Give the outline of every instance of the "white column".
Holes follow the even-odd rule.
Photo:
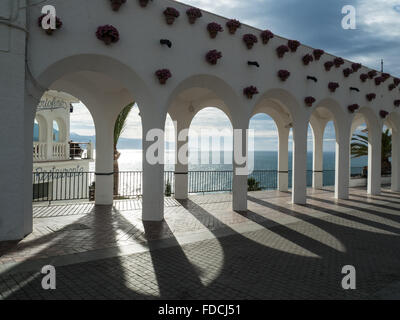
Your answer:
[[[316,129],[314,125],[313,130],[314,135],[313,144],[313,177],[312,184],[314,189],[322,189],[323,185],[323,129],[317,128]]]
[[[114,126],[115,123],[110,118],[98,116],[94,118],[96,130],[96,175],[95,198],[96,205],[113,205],[113,173],[114,169],[113,164],[114,157],[113,152],[114,148],[113,144]]]
[[[307,122],[300,122],[295,123],[293,130],[293,175],[292,200],[294,204],[306,204],[307,190],[306,173],[307,175],[307,137],[308,129]]]
[[[175,177],[175,198],[179,200],[186,200],[188,197],[188,172],[189,170],[187,154],[188,146],[188,131],[189,125],[184,121],[178,120],[176,123],[176,154]]]
[[[144,221],[162,221],[164,218],[164,156],[164,135],[165,117],[157,116],[150,117],[149,115],[146,116],[142,115],[143,141],[143,198],[142,217]],[[157,138],[153,137],[156,133]],[[154,158],[157,157],[160,161]]]
[[[236,128],[236,131],[234,128],[234,142],[233,177],[233,184],[232,188],[233,204],[233,210],[239,212],[243,212],[247,211],[247,196],[248,186],[247,182],[248,176],[248,162],[247,164],[248,154],[247,146],[248,140],[247,133],[247,129],[240,129]]]
[[[278,129],[279,140],[278,153],[278,190],[282,192],[288,192],[288,141],[290,129],[279,126]]]
[[[369,140],[369,145],[368,150],[369,154],[368,161],[368,194],[373,195],[379,195],[381,192],[381,155],[382,133],[382,128],[380,127],[375,130],[369,130],[368,136]]]
[[[351,125],[343,126],[338,125],[337,127],[339,132],[336,133],[336,150],[335,173],[335,198],[345,200],[349,198],[349,188],[350,166],[350,139]]]
[[[400,131],[396,129],[392,129],[392,183],[391,190],[394,192],[400,192]]]

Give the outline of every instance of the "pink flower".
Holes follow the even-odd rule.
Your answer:
[[[372,101],[372,100],[376,99],[376,94],[372,93],[368,94],[367,93],[366,97],[368,101]]]
[[[170,70],[166,69],[159,69],[161,70],[157,70],[155,74],[159,80],[160,82],[160,84],[165,84],[168,79],[172,77]]]
[[[333,62],[336,68],[338,68],[342,65],[344,64],[344,60],[343,59],[338,57],[339,58],[335,58]]]
[[[348,108],[349,112],[352,113],[353,113],[360,108],[358,104],[352,104],[354,105],[349,105]]]
[[[316,61],[319,61],[322,55],[325,53],[324,50],[319,49],[315,49],[313,52],[314,57]]]
[[[282,57],[286,54],[285,53],[289,52],[289,48],[287,46],[283,45],[279,46],[276,50],[279,58],[284,58]]]
[[[286,70],[279,70],[278,72],[278,76],[281,80],[282,81],[286,81],[290,76],[290,72]]]
[[[314,59],[312,55],[311,54],[307,54],[303,57],[302,61],[303,59],[303,64],[306,65],[310,65],[308,64],[314,60]]]
[[[247,46],[248,49],[250,49],[255,45],[253,44],[258,43],[258,39],[255,35],[251,34],[246,34],[243,36],[243,40]]]
[[[237,30],[238,29],[242,26],[241,25],[240,21],[234,19],[230,19],[232,20],[227,21],[226,26],[228,27],[230,34],[235,34]]]
[[[254,94],[259,94],[258,90],[255,86],[252,86],[244,88],[243,92],[245,96],[247,96],[248,99],[252,99]]]
[[[222,58],[222,53],[216,50],[210,50],[206,55],[206,59],[210,64],[215,65],[217,64],[218,60]]]
[[[301,45],[299,41],[295,40],[288,40],[288,47],[289,47],[291,52],[296,52],[298,47]]]
[[[349,68],[347,68],[343,70],[344,77],[346,77],[346,78],[350,76],[353,72],[353,70]]]
[[[380,113],[381,118],[383,118],[383,119],[387,117],[389,114],[390,113],[384,110],[381,110]]]
[[[268,43],[270,39],[274,38],[274,34],[269,30],[264,30],[266,31],[261,32],[260,36],[262,40],[263,44],[267,44]]]
[[[368,74],[363,73],[363,74],[360,75],[360,78],[362,82],[364,82],[369,78]]]
[[[353,63],[352,65],[352,69],[355,73],[356,72],[363,67],[362,66],[360,63]]]
[[[331,92],[335,92],[337,88],[341,87],[340,86],[338,83],[334,82],[330,82],[328,85],[328,87]]]
[[[317,100],[313,97],[311,96],[307,97],[306,96],[305,101],[304,99],[306,105],[310,107],[312,107],[313,103]]]
[[[334,64],[332,61],[328,61],[326,62],[325,62],[324,66],[326,71],[330,71]]]

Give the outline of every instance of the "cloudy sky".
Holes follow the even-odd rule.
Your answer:
[[[243,22],[261,29],[269,29],[278,35],[297,40],[312,47],[321,48],[330,53],[351,60],[359,62],[371,68],[380,69],[380,60],[384,59],[385,71],[400,77],[400,64],[398,58],[398,54],[400,39],[400,0],[249,0],[184,0],[183,2],[226,17],[238,19]],[[268,116],[258,115],[253,118],[250,128],[255,129],[255,148],[261,150],[277,150],[277,137],[275,125]],[[193,128],[230,128],[230,123],[226,116],[221,112],[215,109],[206,109],[197,115],[193,123]],[[76,105],[74,113],[71,118],[71,131],[83,135],[94,135],[94,128],[90,115],[82,105]],[[346,4],[356,7],[357,23],[355,30],[343,30],[341,23],[343,16],[342,9]],[[140,118],[137,107],[129,117],[129,123],[123,137],[141,139]],[[329,124],[325,133],[324,151],[333,151],[335,145],[334,141],[335,135],[333,125]],[[167,122],[167,132],[173,128],[169,118]],[[312,140],[310,131],[309,142],[309,151],[312,147]]]

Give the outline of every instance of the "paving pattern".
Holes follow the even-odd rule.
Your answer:
[[[95,207],[78,210],[55,208],[54,217],[49,210],[45,218],[35,218],[35,232],[21,243],[3,243],[0,247],[0,262],[5,266],[18,262],[20,266],[27,266],[37,259],[63,255],[79,254],[113,247],[119,249],[134,243],[141,243],[147,247],[143,252],[80,263],[57,266],[57,290],[47,292],[41,288],[42,275],[37,270],[19,271],[11,267],[0,275],[0,299],[243,299],[363,299],[400,297],[400,195],[386,190],[379,196],[368,197],[364,190],[352,189],[350,200],[336,202],[331,191],[309,191],[307,205],[299,206],[290,204],[290,194],[274,192],[249,193],[249,212],[240,214],[231,210],[231,196],[227,194],[191,197],[188,201],[179,203],[170,198],[164,223],[142,224],[139,210],[121,210],[122,205],[129,209],[129,204],[116,204],[114,208]],[[344,291],[341,286],[341,268],[346,265],[353,265],[357,272],[357,290]],[[200,235],[198,240],[182,245],[179,238],[195,234]],[[253,226],[253,231],[243,233],[237,230],[244,226]],[[169,241],[169,246],[161,248],[156,244],[162,241]],[[207,232],[213,236],[204,240],[200,237]],[[220,236],[221,229],[229,232],[224,236]],[[44,209],[35,209],[35,214]]]

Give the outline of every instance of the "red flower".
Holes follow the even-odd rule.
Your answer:
[[[377,72],[374,70],[372,70],[368,72],[368,76],[371,80],[372,79],[377,76]]]
[[[310,107],[312,107],[313,103],[317,100],[313,97],[311,96],[307,97],[306,96],[305,101],[304,99],[306,105]]]
[[[165,84],[168,79],[172,77],[170,70],[166,69],[159,69],[161,70],[157,70],[155,74],[159,80],[160,84]]]
[[[384,78],[382,77],[377,77],[373,80],[375,80],[375,84],[378,86],[382,83],[384,82]]]
[[[278,72],[278,76],[281,80],[282,81],[286,81],[290,76],[290,72],[286,70],[279,70]]]
[[[103,26],[99,26],[96,32],[96,35],[98,39],[104,41],[106,45],[110,45],[111,43],[115,43],[119,41],[119,33],[117,29],[114,26],[110,25],[105,25]]]
[[[310,65],[308,64],[314,60],[314,59],[312,55],[311,54],[307,54],[303,57],[302,61],[303,59],[303,64],[306,65]]]
[[[254,95],[259,93],[257,88],[253,86],[248,87],[244,88],[243,92],[245,96],[247,96],[248,99],[252,99]]]
[[[226,26],[228,27],[230,34],[235,34],[237,30],[238,29],[242,26],[241,25],[240,21],[234,19],[230,19],[232,20],[227,21]]]
[[[222,58],[222,53],[216,50],[210,50],[206,55],[206,59],[210,64],[215,65],[217,64],[218,60]]]
[[[355,73],[356,72],[363,67],[362,66],[360,63],[353,63],[352,65],[352,69]]]
[[[352,104],[354,105],[349,105],[348,108],[349,112],[352,113],[353,113],[360,108],[358,104]]]
[[[289,47],[291,52],[296,52],[298,47],[301,45],[299,41],[295,40],[288,40],[288,47]]]
[[[362,82],[364,82],[369,78],[368,74],[363,73],[363,74],[360,75],[360,78]]]
[[[263,44],[267,44],[268,43],[270,39],[274,38],[274,34],[269,30],[264,30],[266,31],[261,32],[260,36],[262,40]]]
[[[353,70],[349,68],[347,68],[343,70],[344,77],[346,77],[346,78],[350,76],[353,72]]]
[[[60,29],[63,25],[63,24],[60,18],[56,16],[56,29]],[[42,27],[42,22],[43,18],[47,16],[47,14],[42,14],[38,19],[38,25],[41,29]],[[54,30],[52,29],[48,29],[46,30],[45,30],[48,35],[50,35],[52,34]]]
[[[319,49],[315,49],[313,52],[313,53],[315,60],[319,61],[322,55],[325,53],[324,50]]]
[[[197,19],[202,17],[202,13],[200,9],[196,8],[190,8],[186,11],[187,17],[188,15],[189,22],[190,24],[194,24],[195,23]]]
[[[258,42],[258,39],[255,35],[251,34],[246,34],[243,36],[243,40],[247,46],[248,49],[251,49],[254,45],[254,44]]]
[[[381,76],[384,80],[385,81],[391,77],[391,75],[387,73],[382,73]]]
[[[396,87],[397,86],[393,83],[388,86],[389,91],[391,91],[395,89]]]
[[[395,99],[394,104],[395,107],[399,107],[400,105],[400,100],[396,100]]]
[[[383,118],[383,119],[387,117],[389,114],[390,113],[384,110],[381,110],[379,114],[380,114],[381,118]]]
[[[328,62],[325,62],[324,66],[326,71],[330,71],[334,64],[334,63],[330,61],[326,61]]]
[[[341,87],[340,86],[338,83],[334,82],[330,82],[328,85],[328,87],[331,92],[335,92],[337,88]]]
[[[376,94],[372,93],[368,94],[367,93],[366,97],[368,101],[372,101],[372,100],[376,99]]]
[[[342,65],[344,64],[344,60],[341,58],[335,58],[333,62],[336,68],[338,68]]]
[[[398,86],[400,83],[400,79],[398,78],[394,78],[393,81],[396,86]]]
[[[112,7],[113,11],[118,11],[120,8],[122,4],[126,3],[126,0],[110,0],[111,2]]]
[[[170,7],[167,7],[163,12],[166,19],[166,21],[168,25],[172,25],[174,23],[175,19],[179,17],[180,15],[179,11],[174,8]]]
[[[289,52],[289,48],[287,46],[283,45],[279,46],[276,50],[279,58],[284,58],[282,57],[286,54],[285,53]]]
[[[215,38],[217,36],[218,32],[223,32],[224,30],[220,24],[214,22],[207,24],[207,29],[209,33],[211,38]]]

